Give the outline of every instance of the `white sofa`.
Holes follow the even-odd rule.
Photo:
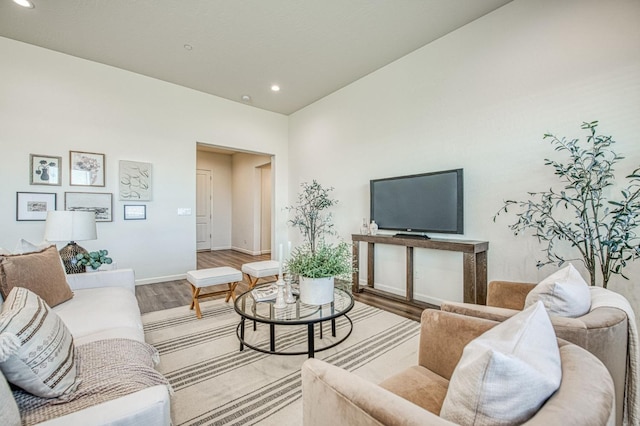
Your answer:
[[[73,298],[52,308],[60,317],[73,335],[76,346],[102,339],[115,338],[125,338],[144,341],[144,335],[140,312],[135,295],[134,271],[130,269],[68,275],[67,280],[74,294]],[[49,420],[40,424],[49,426],[62,425],[171,425],[169,391],[165,385],[157,385],[152,387],[60,417]]]

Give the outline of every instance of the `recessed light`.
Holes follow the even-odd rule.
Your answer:
[[[193,48],[193,46],[189,44],[184,44],[183,48],[184,46],[184,50],[185,49],[189,51],[191,51]]]
[[[249,102],[251,101],[251,97],[248,95],[242,95],[241,99],[245,102]]]
[[[36,6],[29,0],[13,0],[14,2],[15,3],[25,8],[33,9]]]
[[[280,90],[280,86],[279,86],[275,84],[271,86],[271,90],[275,92],[281,91]]]

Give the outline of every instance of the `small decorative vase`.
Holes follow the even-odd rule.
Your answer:
[[[369,231],[370,235],[376,235],[378,231],[378,225],[374,222],[376,221],[372,220],[370,225],[369,226]]]
[[[300,277],[300,299],[302,303],[313,305],[320,305],[332,302],[334,299],[334,277],[314,278]]]
[[[276,281],[277,291],[275,303],[273,307],[278,309],[287,307],[287,302],[286,304],[284,290],[285,284],[281,277]]]
[[[366,218],[363,218],[363,219],[360,232],[363,235],[368,235],[369,233],[369,226]]]
[[[291,274],[287,273],[286,275],[285,273],[285,301],[287,304],[291,304],[296,302],[296,298],[293,292],[291,284],[292,280]]]

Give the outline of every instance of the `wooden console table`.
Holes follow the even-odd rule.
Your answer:
[[[413,299],[413,263],[413,251],[416,247],[421,248],[459,252],[463,252],[463,298],[465,303],[486,304],[487,280],[487,258],[488,242],[448,239],[428,239],[405,237],[397,237],[389,235],[373,235],[352,234],[354,263],[353,286],[353,292],[369,292],[380,296],[389,298],[409,304],[419,305],[424,304]],[[404,298],[382,290],[374,289],[375,244],[384,244],[406,246],[406,294]],[[359,284],[359,242],[368,242],[367,285],[362,287]]]

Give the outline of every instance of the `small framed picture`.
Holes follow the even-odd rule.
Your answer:
[[[61,186],[61,164],[62,158],[55,156],[32,154],[30,154],[30,185],[54,185]]]
[[[109,222],[113,220],[112,211],[112,193],[98,193],[76,192],[65,192],[65,210],[78,211],[91,211],[95,212],[97,222]]]
[[[124,205],[124,220],[146,220],[146,205]]]
[[[16,213],[16,221],[45,221],[48,210],[56,210],[57,198],[57,193],[17,192]]]
[[[74,151],[70,151],[70,185],[75,186],[86,186],[105,187],[105,154],[94,153]]]

